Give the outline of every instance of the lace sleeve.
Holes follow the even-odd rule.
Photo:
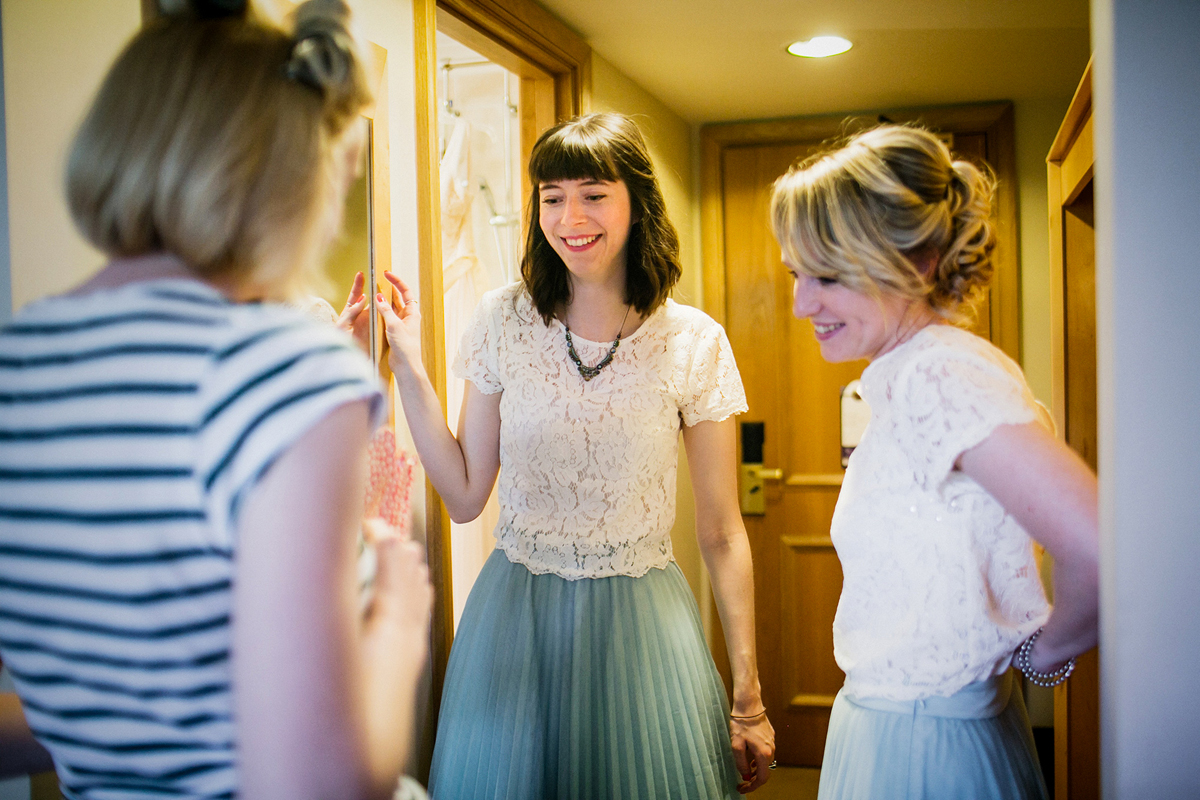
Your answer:
[[[712,321],[695,339],[687,373],[681,388],[680,410],[684,424],[690,426],[706,421],[721,421],[733,415],[743,413],[748,409],[744,390],[730,343],[723,329]]]
[[[1018,366],[987,354],[935,348],[914,361],[899,382],[900,394],[894,401],[896,425],[912,425],[908,436],[898,435],[909,456],[915,476],[926,488],[938,485],[949,475],[959,455],[984,441],[999,425],[1028,423],[1043,418]]]
[[[458,352],[452,366],[453,376],[470,381],[484,394],[495,394],[503,390],[499,361],[502,321],[501,317],[502,305],[495,294],[489,293],[477,306],[461,339]]]

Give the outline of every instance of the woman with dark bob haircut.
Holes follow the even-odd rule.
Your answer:
[[[119,798],[392,798],[409,747],[417,682],[425,662],[431,592],[421,549],[373,520],[378,570],[368,611],[361,612],[356,571],[368,436],[384,415],[376,373],[350,337],[273,301],[295,296],[335,235],[366,137],[360,115],[371,98],[342,0],[300,3],[286,28],[266,23],[238,0],[163,0],[164,14],[138,31],[111,67],[73,143],[67,178],[68,203],[79,230],[111,260],[95,276],[64,294],[29,303],[0,334],[0,653],[13,676],[30,730],[53,757],[64,796],[80,800]]]
[[[668,299],[679,276],[678,245],[643,139],[633,121],[618,114],[596,114],[565,122],[543,133],[532,151],[529,172],[533,188],[521,281],[485,295],[461,343],[453,372],[468,382],[456,436],[450,433],[420,361],[418,304],[402,281],[391,277],[404,304],[384,305],[392,363],[411,430],[428,474],[457,522],[478,517],[499,476],[498,544],[470,593],[449,660],[430,780],[434,798],[730,798],[764,784],[774,753],[773,733],[762,702],[756,667],[750,552],[736,497],[734,415],[746,409],[743,389],[724,330],[705,314]],[[679,438],[681,431],[695,488],[697,532],[726,634],[735,679],[732,713],[705,642],[693,596],[671,553]]]

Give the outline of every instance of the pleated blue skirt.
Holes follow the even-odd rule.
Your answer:
[[[820,778],[818,798],[824,800],[1044,800],[1048,797],[1021,692],[1010,670],[1003,675],[970,685],[952,696],[909,702],[897,702],[872,698],[853,698],[840,691],[833,706]]]
[[[696,602],[676,564],[638,578],[622,576],[569,581],[552,574],[534,575],[496,549],[485,564],[469,596],[449,658],[428,788],[434,800],[642,800],[739,798],[727,723],[728,701],[703,637]]]

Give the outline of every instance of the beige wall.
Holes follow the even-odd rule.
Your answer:
[[[64,289],[84,278],[101,264],[102,256],[84,242],[71,225],[63,197],[63,175],[68,145],[108,65],[141,22],[138,0],[7,0],[3,4],[4,68],[13,305],[17,309],[31,300]],[[363,35],[388,50],[393,265],[402,275],[416,279],[416,227],[412,5],[406,0],[356,0],[354,6]]]
[[[680,303],[701,306],[701,278],[697,231],[698,219],[692,152],[692,131],[687,122],[593,51],[591,58],[591,79],[590,112],[619,112],[633,117],[645,137],[666,202],[668,214],[679,234],[683,275],[673,297]],[[681,448],[676,522],[672,534],[674,556],[703,610],[707,608],[707,583],[696,538],[694,501],[685,458]]]
[[[108,65],[141,22],[137,0],[6,0],[2,5],[11,267],[13,309],[47,294],[62,291],[87,276],[101,264],[102,256],[83,241],[72,225],[63,198],[63,177],[68,146]]]

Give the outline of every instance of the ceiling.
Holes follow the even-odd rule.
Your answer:
[[[689,122],[744,120],[873,109],[983,101],[1071,97],[1090,53],[1088,0],[538,0],[542,5],[585,38],[597,53]],[[850,52],[825,59],[803,59],[786,54],[785,47],[793,41],[823,34],[841,35],[855,43]]]

